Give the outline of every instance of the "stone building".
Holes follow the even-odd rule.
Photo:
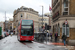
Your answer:
[[[53,32],[52,31],[52,26],[51,28],[52,24],[52,12],[48,13],[45,13],[44,16],[47,16],[49,19],[48,23],[49,21],[50,30],[49,28],[49,33]]]
[[[34,31],[35,33],[38,32],[38,22],[39,24],[38,19],[38,12],[31,8],[28,8],[23,6],[14,11],[14,16],[13,14],[14,21],[13,19],[14,23],[14,28],[18,29],[17,28],[18,26],[18,22],[22,19],[27,19],[34,20]]]
[[[53,25],[52,24],[51,21],[52,23],[52,12],[48,13],[45,13],[44,16],[47,16],[49,19],[49,26]]]
[[[49,24],[49,17],[45,16],[43,16],[43,25],[45,28],[45,24],[46,22],[48,26]],[[39,20],[39,32],[42,32],[42,16],[40,16],[38,20]]]
[[[59,38],[60,40],[63,34],[64,32],[66,36],[67,34],[67,41],[72,43],[75,42],[75,0],[52,0],[52,9],[53,17],[52,18],[53,22],[52,26],[53,24],[52,28],[53,26],[53,33],[58,32]],[[65,21],[69,22],[65,25]]]
[[[8,28],[10,30],[14,30],[13,21],[13,19],[9,19]]]
[[[4,30],[6,30],[7,32],[9,25],[8,26],[9,21],[7,19],[4,23]]]

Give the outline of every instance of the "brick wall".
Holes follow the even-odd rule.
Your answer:
[[[60,34],[59,39],[63,38],[62,37],[62,28],[60,28]]]
[[[70,28],[70,38],[68,39],[72,40],[75,40],[75,28]]]
[[[75,40],[75,28],[71,28],[69,29],[70,31],[70,36],[66,39],[69,40]],[[60,28],[60,34],[59,39],[63,38],[62,37],[62,28]]]
[[[62,15],[62,0],[60,0],[60,15]]]
[[[70,0],[69,4],[70,4],[69,8],[70,12],[70,15],[75,15],[75,0]]]

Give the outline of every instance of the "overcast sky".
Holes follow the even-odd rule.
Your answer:
[[[0,21],[4,21],[5,20],[4,16],[5,18],[5,10],[6,12],[7,21],[9,18],[13,18],[13,14],[14,10],[21,7],[21,6],[25,6],[26,7],[31,8],[39,12],[39,14],[42,14],[42,9],[41,5],[45,6],[44,7],[44,13],[48,13],[49,11],[49,5],[52,6],[51,4],[51,0],[0,0]]]

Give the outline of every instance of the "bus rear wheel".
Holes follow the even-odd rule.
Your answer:
[[[20,41],[18,38],[18,37],[17,35],[17,40]]]

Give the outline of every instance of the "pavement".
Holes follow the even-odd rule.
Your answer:
[[[50,42],[44,42],[44,44],[50,45],[54,45],[58,47],[68,48],[66,49],[71,50],[75,50],[75,46],[71,46],[66,44],[66,46],[64,46],[64,43],[60,43],[56,42],[58,43],[52,42],[54,43]]]
[[[32,42],[23,41],[25,42],[20,42],[17,40],[17,36],[15,35],[11,36],[9,36],[0,40],[0,50],[69,50],[67,48],[61,47],[51,44],[48,45],[48,44],[36,42],[32,41]]]
[[[59,41],[55,42],[53,38],[51,42],[51,39],[49,39],[49,41],[40,42],[45,44],[48,45],[54,45],[58,47],[68,48],[66,49],[71,50],[75,50],[75,46],[73,46],[66,44],[64,47],[64,43]]]

